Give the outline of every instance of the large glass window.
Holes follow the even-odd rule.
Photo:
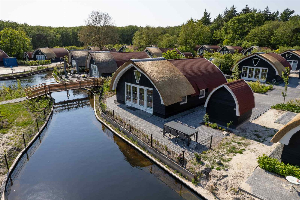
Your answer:
[[[247,77],[247,75],[248,67],[243,67],[242,70],[242,77]]]
[[[255,68],[255,73],[254,78],[259,80],[260,76],[261,69],[259,68]]]
[[[253,78],[254,72],[254,68],[249,68],[248,74],[248,78]]]
[[[266,82],[267,75],[268,71],[268,69],[262,69],[262,71],[260,81],[262,82]]]
[[[152,109],[153,107],[153,90],[147,89],[147,108],[148,108]]]

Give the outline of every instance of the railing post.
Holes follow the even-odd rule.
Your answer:
[[[211,136],[210,145],[209,149],[211,149],[212,145],[212,140],[213,136]]]
[[[151,133],[151,147],[153,147],[153,135]]]
[[[183,152],[183,160],[182,167],[184,167],[184,155],[185,151],[181,151]]]
[[[4,155],[7,169],[9,172],[9,167],[7,159],[7,157],[6,152]]]
[[[24,146],[26,149],[26,143],[24,134],[23,132],[23,138]]]

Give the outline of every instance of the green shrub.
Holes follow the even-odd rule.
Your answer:
[[[258,81],[254,82],[248,82],[248,83],[251,88],[253,92],[258,93],[262,93],[262,94],[267,92],[268,91],[273,89],[273,85],[269,85],[263,84]]]
[[[298,166],[294,166],[289,164],[285,164],[281,162],[274,158],[271,158],[265,155],[258,157],[258,163],[261,168],[274,173],[284,176],[293,176],[299,179],[300,179],[300,167]]]
[[[32,66],[44,65],[51,64],[51,60],[39,60],[33,61],[35,60],[27,61],[18,60],[18,63],[19,65]]]
[[[294,99],[296,100],[291,100],[286,103],[277,104],[271,107],[271,108],[279,110],[288,111],[298,113],[300,113],[300,99]]]

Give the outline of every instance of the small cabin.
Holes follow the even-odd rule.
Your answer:
[[[99,77],[103,76],[104,77],[111,76],[117,69],[119,67],[129,60],[132,59],[139,59],[148,58],[148,55],[144,52],[125,52],[121,53],[117,52],[101,51],[97,51],[99,52],[89,52],[89,55],[87,59],[87,66],[89,69],[91,78],[92,77]]]
[[[27,61],[33,60],[33,52],[24,52],[24,60]]]
[[[71,50],[69,53],[69,57],[68,61],[70,65],[74,68],[76,68],[77,72],[83,72],[87,70],[86,63],[89,52],[90,51],[84,50]]]
[[[276,143],[278,142],[282,144],[282,147],[279,153],[279,157],[282,162],[286,164],[288,164],[300,166],[300,114],[298,114],[289,122],[282,128],[277,132],[271,140],[271,142]]]
[[[163,58],[149,58],[147,59],[133,59],[127,62],[119,68],[114,75],[111,82],[110,90],[116,90],[117,101],[122,104],[139,109],[154,115],[164,118],[166,118],[195,107],[204,104],[209,93],[216,87],[225,83],[226,83],[226,79],[220,70],[213,64],[204,58],[170,60],[166,60]]]
[[[265,51],[271,51],[271,49],[267,47],[252,46],[250,48],[246,49],[242,52],[245,56],[247,56],[255,52],[252,51],[256,50],[256,52]]]
[[[146,47],[146,49],[144,51],[147,53],[150,58],[163,57],[163,53],[167,53],[165,52],[174,50],[176,51],[178,55],[180,55],[184,58],[189,58],[193,57],[192,53],[187,52],[183,53],[181,52],[176,48],[166,48],[150,47]]]
[[[202,56],[203,56],[205,51],[210,52],[208,53],[213,53],[218,51],[220,48],[220,46],[216,45],[204,45],[200,46],[197,50],[196,49],[197,55]]]
[[[9,57],[4,51],[0,49],[0,66],[3,66],[3,58],[8,58]]]
[[[55,54],[52,50],[51,48],[40,48],[36,49],[33,53],[33,60],[51,60],[51,61],[55,59],[56,55]]]
[[[55,54],[55,58],[52,59],[52,62],[60,62],[64,61],[64,57],[67,56],[68,56],[69,53],[67,49],[63,48],[51,48],[51,49]]]
[[[242,47],[238,46],[224,46],[217,51],[222,54],[227,54],[232,53],[230,54],[238,53],[242,53],[243,49]]]
[[[300,70],[300,51],[294,50],[289,50],[287,51],[286,51],[282,53],[281,52],[281,56],[287,60],[290,64],[291,66],[291,70],[295,71]]]
[[[252,110],[255,106],[254,96],[253,92],[248,84],[243,80],[241,79],[239,80],[221,85],[213,90],[209,95],[206,100],[204,107],[206,107],[206,112],[209,117],[209,121],[225,126],[232,121],[232,126],[236,127],[246,121],[249,120],[252,114]]]
[[[238,67],[239,71],[241,71],[240,78],[249,81],[253,81],[268,82],[272,83],[281,82],[282,80],[281,75],[282,77],[282,72],[286,72],[286,67],[292,68],[291,67],[288,61],[278,54],[274,53],[255,53],[243,58],[236,63],[234,67]]]

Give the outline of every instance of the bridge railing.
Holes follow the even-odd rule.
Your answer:
[[[48,94],[52,92],[65,91],[65,90],[76,89],[94,87],[101,86],[103,83],[103,79],[99,78],[93,78],[95,79],[90,79],[82,81],[67,82],[55,84],[46,85],[45,83],[29,87],[25,89],[26,95],[28,98],[32,98]]]

